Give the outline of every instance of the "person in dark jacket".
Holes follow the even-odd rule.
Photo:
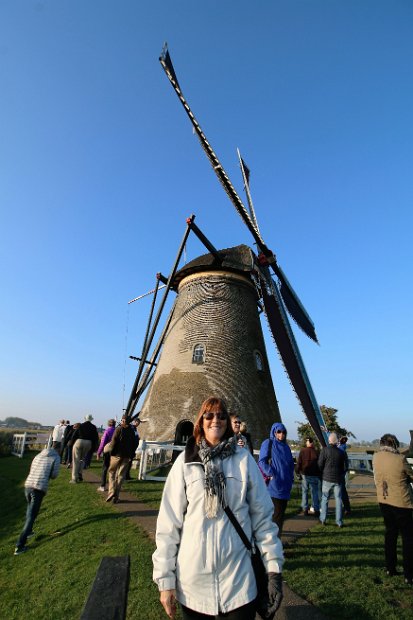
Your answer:
[[[67,420],[66,423],[66,427],[63,435],[62,444],[62,464],[66,464],[69,462],[68,457],[68,451],[69,453],[68,445],[69,439],[73,430],[73,425],[71,425],[69,420]]]
[[[351,514],[351,507],[346,485],[347,480],[348,476],[349,466],[349,461],[347,453],[347,444],[348,438],[345,436],[341,437],[339,442],[338,447],[344,453],[345,457],[345,473],[343,479],[341,483],[342,503],[344,508],[344,515],[347,516]]]
[[[109,488],[108,495],[106,499],[107,503],[113,500],[116,504],[119,500],[119,495],[123,481],[127,471],[130,460],[134,456],[139,440],[126,417],[122,417],[120,426],[116,428],[111,443],[111,455],[110,464],[108,472]]]
[[[320,479],[320,471],[318,467],[318,461],[319,453],[314,447],[314,443],[312,437],[306,437],[306,447],[301,449],[297,460],[297,471],[302,477],[301,486],[302,484],[302,501],[301,506],[303,515],[308,516],[309,512],[309,491],[311,487],[312,504],[314,508],[314,516],[320,517],[319,491]]]
[[[73,462],[71,484],[83,481],[82,472],[86,456],[91,449],[94,451],[97,449],[99,442],[99,438],[96,426],[92,424],[93,416],[91,415],[85,415],[85,421],[75,431],[71,437],[71,441],[73,446]]]
[[[136,418],[131,422],[131,426],[135,434],[137,441],[137,445],[135,451],[136,453],[136,450],[139,445],[140,437],[138,429],[141,423],[140,418]],[[134,457],[135,457],[135,452],[134,455],[130,460],[126,473],[124,480],[131,480],[133,479],[130,474]]]
[[[336,432],[329,433],[328,446],[323,448],[318,459],[318,465],[321,473],[322,481],[322,492],[320,518],[321,523],[325,525],[327,514],[329,497],[333,491],[335,502],[335,513],[336,523],[339,528],[343,527],[341,485],[345,472],[345,455],[337,446],[338,440]]]
[[[286,427],[281,423],[277,423],[272,426],[269,439],[264,440],[261,446],[258,465],[262,472],[270,479],[267,486],[268,491],[272,499],[274,507],[273,521],[278,525],[280,537],[281,535],[285,512],[290,495],[294,479],[294,463],[291,451],[286,441],[287,431]]]

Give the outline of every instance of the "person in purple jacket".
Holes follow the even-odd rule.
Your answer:
[[[107,474],[110,463],[110,452],[104,452],[104,447],[111,442],[113,435],[115,431],[116,422],[113,418],[108,421],[108,427],[104,432],[101,439],[99,447],[97,451],[97,458],[98,460],[103,453],[102,473],[101,484],[97,491],[101,492],[105,492],[106,488]]]
[[[286,440],[287,434],[287,430],[284,424],[278,422],[272,425],[269,439],[264,440],[261,446],[258,465],[261,470],[269,479],[267,488],[273,502],[274,508],[273,520],[278,526],[280,538],[281,535],[285,512],[290,495],[294,480],[294,463],[291,451]]]

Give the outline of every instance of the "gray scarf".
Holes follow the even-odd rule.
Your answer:
[[[226,481],[222,469],[222,461],[232,455],[235,451],[237,445],[235,436],[220,442],[218,445],[213,447],[209,446],[203,437],[202,438],[199,451],[199,455],[204,466],[205,476],[205,492],[204,501],[206,516],[208,518],[213,518],[217,516],[220,507],[224,508],[227,506],[226,499]]]

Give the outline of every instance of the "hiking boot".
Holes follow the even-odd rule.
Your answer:
[[[14,553],[15,556],[25,553],[28,549],[28,547],[24,546],[22,547],[16,547]]]

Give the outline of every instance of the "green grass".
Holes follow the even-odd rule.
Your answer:
[[[102,556],[131,555],[131,576],[128,600],[128,620],[139,618],[158,620],[165,617],[159,603],[157,590],[152,581],[151,555],[155,545],[141,529],[133,524],[112,506],[105,503],[93,484],[69,485],[69,471],[63,469],[59,478],[51,483],[35,525],[37,536],[29,541],[30,551],[18,557],[13,556],[14,545],[23,524],[26,505],[23,490],[23,484],[34,453],[21,458],[7,457],[0,459],[0,482],[3,496],[0,517],[0,585],[1,617],[9,619],[63,620],[79,617]],[[341,531],[332,524],[326,527],[316,526],[309,534],[287,549],[284,576],[290,587],[298,594],[320,608],[328,617],[340,620],[410,620],[413,616],[413,591],[403,585],[403,577],[388,578],[384,574],[384,528],[377,504],[353,505],[352,517],[346,520],[346,527]],[[155,508],[159,505],[163,486],[162,482],[133,480],[124,487],[141,501]],[[297,513],[300,503],[300,492],[295,488],[287,509],[287,517]],[[94,462],[91,469],[98,474],[102,464]]]
[[[69,472],[63,468],[57,480],[51,482],[35,525],[36,537],[28,542],[30,550],[21,556],[13,556],[15,542],[23,525],[26,506],[23,486],[33,455],[29,453],[24,458],[8,457],[0,459],[0,481],[2,492],[2,504],[0,518],[0,585],[1,617],[10,620],[25,618],[26,620],[79,618],[102,557],[130,555],[131,573],[128,601],[128,619],[139,617],[151,620],[159,620],[163,613],[159,603],[157,589],[152,580],[152,565],[151,556],[155,547],[143,530],[134,525],[113,507],[105,504],[101,495],[96,493],[96,486],[87,484],[69,485]]]
[[[317,526],[290,548],[286,550],[286,559],[284,576],[288,584],[295,592],[315,605],[329,617],[338,619],[359,620],[411,620],[413,616],[413,592],[411,587],[405,586],[403,576],[390,578],[384,575],[384,525],[376,503],[362,505],[353,505],[351,518],[346,519],[344,528],[340,531],[334,524],[334,518],[327,527]],[[401,555],[400,546],[398,552],[400,569]]]

